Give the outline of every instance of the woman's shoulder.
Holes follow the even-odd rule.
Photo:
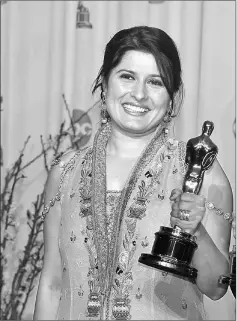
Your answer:
[[[58,186],[59,183],[62,176],[69,170],[73,168],[77,161],[78,160],[86,154],[86,153],[90,148],[90,146],[87,146],[87,147],[79,149],[71,149],[62,154],[62,155],[58,156],[52,161],[50,171],[49,169],[48,177],[46,183],[46,187],[47,185],[54,186]]]
[[[64,153],[60,156],[58,156],[52,161],[51,166],[51,170],[53,170],[53,168],[65,169],[67,167],[72,163],[74,163],[76,159],[83,157],[91,148],[91,146],[86,146],[86,147],[78,149],[70,149]]]
[[[216,158],[213,163],[211,167],[207,170],[205,174],[205,178],[204,183],[206,187],[208,187],[212,186],[213,189],[216,189],[217,187],[224,192],[229,194],[229,193],[233,192],[231,190],[231,186],[227,176],[224,170],[219,162],[217,158]]]

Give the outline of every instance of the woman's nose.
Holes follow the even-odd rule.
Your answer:
[[[138,101],[144,99],[148,98],[147,97],[147,93],[145,84],[141,82],[137,83],[136,83],[134,87],[132,92],[132,96],[138,100]]]

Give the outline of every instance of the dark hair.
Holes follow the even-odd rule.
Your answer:
[[[94,82],[92,91],[93,95],[99,86],[103,90],[103,81],[107,84],[111,72],[120,62],[125,53],[130,50],[136,50],[152,54],[155,59],[163,82],[172,102],[170,111],[169,112],[172,117],[176,116],[182,104],[184,92],[182,79],[181,76],[181,65],[178,50],[173,40],[162,30],[157,28],[145,26],[137,26],[117,32],[107,44],[105,50],[103,63],[97,77]]]

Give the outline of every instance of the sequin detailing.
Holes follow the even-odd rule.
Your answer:
[[[60,179],[58,187],[58,191],[55,196],[56,197],[52,198],[49,202],[49,205],[44,206],[44,208],[41,216],[42,220],[44,220],[51,207],[53,207],[56,201],[60,201],[61,199],[61,189],[63,184],[64,178],[70,169],[71,171],[75,163],[76,158],[79,156],[80,152],[81,151],[79,151],[74,154],[74,155],[69,161],[66,165],[63,162],[62,165],[63,171],[60,177]],[[60,163],[61,162],[59,159],[55,159],[53,162],[54,165],[53,166]]]
[[[106,213],[107,223],[108,241],[110,242],[112,236],[113,230],[113,226],[115,219],[115,215],[117,206],[118,206],[121,194],[121,192],[117,191],[107,191],[106,201],[107,207]]]
[[[152,194],[155,186],[161,182],[161,175],[163,171],[163,163],[169,162],[178,145],[171,140],[167,140],[162,133],[158,131],[138,161],[128,181],[119,198],[119,202],[114,207],[113,211],[114,215],[108,217],[106,213],[106,202],[103,195],[106,195],[105,166],[105,148],[111,131],[110,124],[106,124],[97,134],[94,141],[93,151],[87,153],[82,163],[81,182],[80,192],[81,194],[81,208],[80,217],[86,217],[89,226],[91,224],[91,230],[95,229],[96,233],[94,240],[98,261],[98,277],[100,292],[102,296],[101,301],[105,302],[110,295],[113,275],[113,271],[116,270],[117,276],[114,281],[114,286],[119,298],[125,298],[129,293],[133,279],[132,275],[129,269],[132,259],[132,253],[136,247],[136,242],[133,237],[137,219],[141,219],[145,216],[147,203],[149,198]],[[138,190],[137,195],[127,211],[127,215],[128,219],[126,221],[128,233],[123,242],[124,250],[118,255],[115,245],[117,242],[119,227],[123,218],[126,205],[135,186],[144,169],[157,153],[160,147],[166,145],[166,149],[160,155],[160,163],[156,165],[155,171],[151,168],[145,172],[145,176],[138,184]],[[117,257],[119,258],[117,267],[115,266]],[[88,219],[92,213],[92,220]],[[147,247],[146,241],[142,245]],[[123,305],[129,301],[125,300]],[[132,227],[133,231],[128,229]],[[84,242],[87,243],[87,237]]]
[[[165,197],[164,195],[164,191],[163,190],[159,193],[158,194],[157,196],[160,201],[163,201]]]
[[[90,292],[88,297],[87,308],[87,313],[88,317],[94,317],[98,316],[101,308],[101,296],[100,289],[98,285],[98,266],[96,260],[94,266],[92,262],[91,263],[91,268],[89,268],[88,275],[88,283]],[[91,250],[88,247],[89,251]],[[89,253],[92,254],[93,256],[93,253]],[[92,256],[89,257],[92,258]]]
[[[88,305],[87,304],[88,317],[96,317],[100,314],[99,313],[101,306],[100,298],[98,293],[95,293],[91,292],[89,296]]]
[[[186,154],[186,143],[182,141],[178,142],[178,150],[179,152],[178,156],[179,160],[179,165],[181,172],[182,175],[184,176],[187,170],[187,166],[185,162]]]
[[[71,242],[73,242],[73,244],[76,240],[76,236],[74,232],[72,230],[70,238]]]
[[[147,237],[146,235],[144,239],[144,240],[141,241],[142,248],[143,246],[144,248],[148,246],[149,244]]]
[[[82,217],[85,217],[89,215],[92,215],[92,199],[91,201],[92,193],[92,151],[93,150],[89,149],[84,158],[82,162],[81,177],[80,197],[81,197],[80,203],[81,203],[80,211],[79,215]]]
[[[98,258],[99,276],[100,290],[103,296],[106,290],[107,271],[110,266],[108,266],[108,255],[109,251],[107,239],[107,229],[106,208],[106,204],[105,200],[106,194],[106,179],[105,175],[106,171],[106,166],[105,161],[106,153],[105,149],[111,130],[109,123],[108,123],[98,131],[96,135],[94,140],[93,151],[92,174],[92,186],[93,190],[92,195],[92,213],[93,225],[97,234],[95,238],[95,245]]]
[[[49,205],[44,206],[43,213],[42,211],[42,216],[41,216],[43,220],[44,220],[51,207],[53,207],[56,201],[60,201],[61,197],[61,192],[58,192],[54,198],[53,198],[49,201]]]
[[[78,290],[78,295],[79,297],[83,297],[84,293],[84,289],[83,291],[81,284]]]
[[[142,297],[141,290],[140,292],[140,287],[138,287],[136,295],[135,294],[136,299],[140,301],[140,300]]]
[[[145,216],[146,210],[146,205],[148,201],[149,196],[153,195],[152,194],[152,191],[149,191],[149,187],[147,187],[145,182],[142,180],[140,185],[137,187],[139,187],[139,191],[135,200],[130,207],[129,213],[128,216],[132,218],[141,219]],[[151,177],[153,176],[148,176]]]
[[[181,306],[181,300],[183,293],[182,283],[176,282],[174,289],[180,289],[181,293],[175,290],[170,297],[170,289],[172,293],[172,276],[163,276],[157,271],[153,280],[151,271],[138,264],[139,253],[145,251],[149,252],[156,226],[151,226],[147,216],[151,216],[158,228],[159,224],[166,224],[166,213],[169,218],[169,205],[168,194],[173,186],[180,186],[181,179],[177,155],[177,143],[171,144],[171,149],[174,148],[175,153],[169,150],[169,142],[157,135],[155,145],[149,147],[149,157],[146,149],[134,169],[122,192],[106,191],[106,181],[100,171],[105,169],[105,161],[104,152],[109,134],[109,128],[104,132],[106,124],[96,139],[98,148],[94,149],[88,148],[81,158],[76,170],[70,177],[69,189],[63,204],[64,213],[62,235],[61,241],[65,252],[64,259],[68,260],[67,271],[63,276],[65,283],[64,287],[68,286],[74,291],[68,293],[60,304],[59,319],[79,319],[124,320],[141,318],[160,319],[169,319],[169,316],[180,318],[189,313],[191,306],[188,301],[187,313]],[[145,215],[141,219],[129,216],[131,205],[138,198],[140,191],[140,185],[146,193],[153,192],[147,198]],[[175,177],[171,174],[175,164],[178,172]],[[73,230],[77,240],[73,243],[70,239]],[[158,194],[165,197],[158,202]],[[68,312],[64,312],[65,306],[69,307]],[[93,174],[94,168],[98,169],[97,173]],[[82,169],[88,171],[84,176]],[[191,292],[184,292],[186,297]],[[167,175],[169,177],[168,185],[166,179]],[[86,200],[90,204],[87,208]],[[100,202],[106,204],[101,206]]]
[[[51,168],[57,165],[59,165],[60,168],[63,168],[67,165],[58,157],[54,159],[51,164]]]
[[[95,197],[93,204],[94,208],[94,213],[101,213],[94,218],[94,223],[99,234],[99,238],[97,238],[97,246],[100,256],[101,282],[102,289],[104,286],[106,261],[108,250],[106,244],[106,223],[104,219],[106,216],[105,202],[103,196],[106,192],[105,169],[105,147],[111,131],[110,124],[107,124],[99,134],[95,138],[93,150],[93,164],[94,170],[92,171],[94,174],[94,182],[93,187],[96,193],[94,193]],[[114,226],[114,232],[112,237],[109,251],[112,255],[108,264],[111,265],[108,269],[109,271],[113,270],[111,266],[115,264],[114,263],[116,256],[114,249],[117,237],[118,229],[116,228],[121,220],[123,215],[119,214],[124,211],[126,205],[134,186],[139,176],[139,171],[141,174],[142,165],[144,166],[153,155],[155,148],[153,148],[152,153],[144,153],[142,158],[140,160],[139,165],[135,166],[134,172],[131,176],[127,186],[129,186],[122,191],[121,202],[118,206],[116,216],[118,219]],[[158,138],[155,142],[159,147],[163,145],[164,141],[162,135],[158,136],[162,138]],[[149,144],[148,149],[152,148]]]
[[[161,176],[163,172],[164,163],[169,162],[173,154],[177,147],[177,145],[170,138],[165,144],[167,148],[161,153],[159,158],[160,162],[156,164],[157,170],[155,171],[152,169],[148,170],[145,174],[147,181],[141,180],[141,182],[138,186],[139,190],[135,199],[130,208],[128,216],[132,218],[141,219],[146,215],[147,204],[154,191],[155,185],[160,184]],[[158,196],[158,200],[163,201],[165,197],[163,189],[162,191]]]
[[[117,320],[129,320],[130,318],[130,308],[131,308],[130,304],[130,300],[127,298],[116,298],[115,301],[112,311],[113,317]]]
[[[110,135],[111,129],[111,124],[107,123],[95,136],[93,148],[92,177],[92,185],[93,189],[92,196],[92,212],[93,222],[97,235],[95,239],[95,243],[98,255],[99,276],[101,292],[105,299],[110,294],[113,276],[113,272],[116,268],[116,263],[118,255],[118,247],[116,247],[119,230],[119,226],[124,216],[124,212],[128,201],[134,189],[139,178],[144,171],[144,169],[151,161],[158,151],[164,144],[167,139],[162,132],[162,128],[159,128],[151,141],[139,159],[131,174],[130,178],[127,183],[121,194],[120,201],[116,210],[114,225],[111,241],[108,244],[107,231],[105,196],[106,194],[106,179],[105,175],[106,171],[105,157],[106,153],[106,145]],[[129,281],[130,274],[125,276],[127,277],[126,281]],[[123,289],[127,289],[125,285]]]

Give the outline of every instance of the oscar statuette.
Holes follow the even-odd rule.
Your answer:
[[[167,272],[173,273],[194,282],[197,276],[197,270],[190,266],[194,252],[197,247],[195,236],[183,231],[177,224],[174,228],[161,226],[159,231],[155,233],[155,240],[152,249],[151,254],[146,253],[142,253],[138,261],[143,264]],[[218,152],[218,147],[211,141],[210,136],[214,128],[214,124],[209,121],[205,121],[202,128],[202,133],[200,136],[190,139],[187,144],[185,161],[187,166],[187,171],[184,179],[182,191],[185,192],[198,194],[202,185],[205,171],[211,167],[215,159]],[[185,211],[181,211],[182,219],[188,219],[188,213]]]

